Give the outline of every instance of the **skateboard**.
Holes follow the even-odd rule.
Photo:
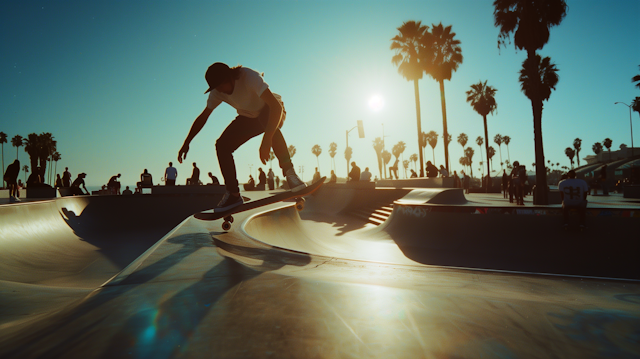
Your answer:
[[[223,218],[222,229],[226,231],[230,229],[234,219],[232,215],[241,212],[254,209],[271,204],[291,199],[295,199],[296,203],[295,208],[299,211],[304,210],[304,199],[303,197],[311,194],[321,187],[327,177],[322,177],[320,180],[305,188],[297,192],[287,191],[257,200],[246,202],[238,206],[223,212],[214,212],[214,210],[209,210],[201,212],[195,214],[194,217],[201,220],[211,221]]]

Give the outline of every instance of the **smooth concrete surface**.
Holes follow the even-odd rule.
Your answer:
[[[289,202],[237,215],[230,231],[222,232],[221,221],[204,222],[189,216],[199,197],[110,196],[66,198],[43,202],[0,206],[0,295],[0,358],[58,357],[63,358],[429,358],[634,358],[640,356],[640,286],[639,281],[459,268],[471,266],[434,263],[420,256],[433,251],[434,239],[441,247],[453,240],[448,252],[470,259],[459,247],[460,241],[447,227],[464,234],[477,259],[492,254],[479,249],[484,241],[489,249],[515,239],[502,233],[505,222],[521,216],[523,230],[551,225],[535,219],[557,217],[552,206],[532,209],[540,214],[505,214],[504,209],[523,210],[521,206],[495,205],[502,202],[494,197],[460,196],[459,192],[407,189],[346,190],[324,187],[314,196],[307,197],[305,210],[297,213]],[[355,214],[362,206],[371,210],[393,203],[393,213],[381,226],[373,226]],[[415,214],[424,211],[426,216],[460,215],[461,220],[440,217],[422,222]],[[636,206],[611,202],[606,208],[624,208],[628,215]],[[498,213],[470,213],[481,208],[504,208]],[[636,230],[635,222],[620,221],[613,224]],[[476,221],[471,216],[493,223],[489,231]],[[580,235],[581,240],[599,241],[587,232]],[[509,246],[497,259],[504,261],[513,247]],[[602,248],[612,245],[609,238],[601,244]],[[561,261],[565,258],[546,258],[542,261]],[[619,218],[636,220],[633,214]]]

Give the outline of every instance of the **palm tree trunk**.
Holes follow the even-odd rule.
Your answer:
[[[542,111],[543,107],[542,100],[532,100],[532,104],[534,121],[534,139],[535,149],[536,171],[536,193],[534,199],[534,205],[548,205],[547,186],[547,176],[545,166],[545,162],[542,137],[541,123]]]
[[[488,134],[487,119],[485,114],[483,117],[484,124],[485,144],[485,150],[487,157],[487,168],[488,170],[486,178],[486,183],[484,184],[486,187],[486,193],[489,193],[489,189],[491,181],[490,178],[490,168],[489,149],[488,151],[489,143]]]
[[[444,81],[440,79],[439,84],[440,82],[441,101],[443,121],[444,145],[445,163],[445,167],[449,172],[449,164],[448,141],[448,133],[447,124],[446,109],[446,105],[444,87]]]
[[[414,81],[415,99],[416,103],[417,125],[418,144],[420,148],[420,140],[422,131],[421,130],[421,113],[420,109],[419,92],[418,81],[416,78]],[[420,164],[421,162],[420,171],[420,177],[424,177],[424,162],[423,157],[421,152],[420,155]]]

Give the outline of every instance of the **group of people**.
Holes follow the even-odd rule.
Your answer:
[[[527,193],[527,184],[528,178],[526,173],[526,169],[524,165],[520,165],[518,161],[514,161],[511,173],[509,173],[505,170],[502,177],[502,188],[503,198],[509,198],[510,203],[516,202],[517,205],[524,205],[524,199]]]
[[[280,178],[274,174],[273,170],[270,168],[267,175],[260,166],[258,169],[259,173],[258,177],[259,181],[256,186],[255,181],[252,175],[249,176],[249,181],[244,186],[244,190],[266,190],[268,186],[268,190],[273,190],[280,187]]]
[[[20,191],[24,186],[21,180],[17,179],[20,169],[20,161],[16,159],[13,163],[8,166],[3,176],[4,181],[7,183],[11,203],[20,202]],[[62,175],[57,174],[55,184],[55,188],[70,188],[72,194],[75,195],[89,194],[86,188],[84,180],[86,177],[86,173],[80,173],[72,183],[71,180],[72,176],[67,166],[65,170]],[[45,187],[52,188],[44,182],[41,169],[37,167],[33,169],[26,182],[26,187],[29,188]]]

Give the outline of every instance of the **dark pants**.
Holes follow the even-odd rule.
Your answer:
[[[586,215],[586,204],[582,205],[577,205],[571,206],[565,205],[563,202],[563,214],[564,224],[568,224],[569,222],[569,212],[573,209],[577,211],[579,216],[579,222],[581,225],[585,225]]]
[[[175,184],[176,180],[174,179],[167,179],[166,182],[166,186],[175,186]]]
[[[227,191],[238,194],[239,190],[235,164],[233,157],[233,152],[243,144],[254,137],[264,133],[268,121],[269,113],[269,107],[265,105],[260,114],[257,118],[250,118],[243,116],[238,116],[230,123],[216,142],[216,148],[218,160]],[[277,129],[272,138],[272,147],[275,155],[278,159],[280,166],[284,173],[292,167],[290,156],[287,147],[286,143],[279,129]]]

